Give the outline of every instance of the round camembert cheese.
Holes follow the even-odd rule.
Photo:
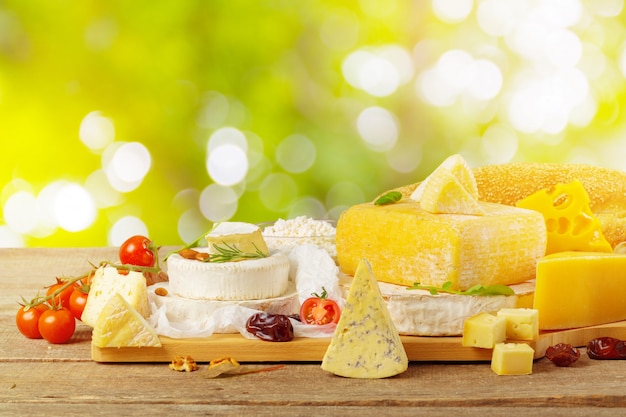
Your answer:
[[[289,261],[287,255],[280,253],[276,253],[267,257],[231,262],[216,263],[187,259],[177,254],[173,254],[167,258],[167,265],[169,280],[169,290],[174,294],[180,297],[199,300],[249,300],[273,298],[283,295],[288,287]],[[199,252],[208,252],[208,248],[193,248]]]

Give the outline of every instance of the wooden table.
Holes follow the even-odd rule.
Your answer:
[[[303,416],[311,415],[408,416],[421,415],[438,416],[483,414],[497,416],[523,415],[582,416],[613,416],[626,414],[626,361],[591,361],[585,353],[575,365],[560,369],[544,358],[535,362],[532,376],[497,376],[487,363],[442,363],[412,362],[407,372],[396,377],[379,380],[362,380],[341,378],[322,371],[318,363],[288,363],[279,370],[207,380],[200,375],[207,364],[200,364],[200,372],[182,373],[171,371],[165,363],[108,364],[92,362],[90,355],[90,329],[80,323],[70,344],[52,345],[43,340],[28,340],[19,333],[14,322],[20,296],[30,298],[53,281],[55,276],[72,276],[87,271],[90,261],[116,260],[116,248],[89,248],[79,249],[58,248],[54,249],[0,249],[0,416],[45,415],[49,416],[100,415],[206,415]]]

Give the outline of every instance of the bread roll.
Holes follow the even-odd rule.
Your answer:
[[[590,197],[590,208],[601,223],[604,236],[614,248],[620,242],[626,241],[626,172],[584,164],[534,163],[509,163],[497,165],[487,165],[473,169],[479,191],[479,200],[509,205],[514,205],[518,201],[539,190],[551,187],[558,183],[568,183],[574,180],[579,180],[584,186]],[[397,188],[407,199],[419,183]]]

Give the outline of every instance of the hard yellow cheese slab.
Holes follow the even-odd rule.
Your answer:
[[[536,286],[534,300],[534,308],[538,310],[540,329],[545,330],[576,328],[614,322],[626,319],[626,254],[596,252],[559,252],[545,257],[539,261],[537,268]]]
[[[479,202],[486,214],[480,216],[451,214],[435,214],[427,212],[415,201],[408,199],[395,204],[380,206],[368,203],[353,206],[343,212],[337,224],[336,239],[338,262],[342,271],[353,276],[361,259],[366,258],[370,263],[377,280],[400,285],[412,286],[415,281],[425,285],[441,286],[449,280],[455,288],[466,289],[474,285],[512,284],[534,279],[537,260],[544,255],[547,237],[544,219],[539,212],[496,204]]]

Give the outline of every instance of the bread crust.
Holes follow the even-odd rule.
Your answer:
[[[580,180],[590,197],[590,208],[602,225],[602,230],[605,237],[613,247],[626,240],[626,172],[585,164],[535,163],[528,163],[512,163],[482,166],[473,169],[479,191],[479,200],[509,205],[514,205],[518,201],[539,190],[553,187],[556,183],[568,183],[575,180]],[[395,189],[408,198],[419,183],[415,183]]]

